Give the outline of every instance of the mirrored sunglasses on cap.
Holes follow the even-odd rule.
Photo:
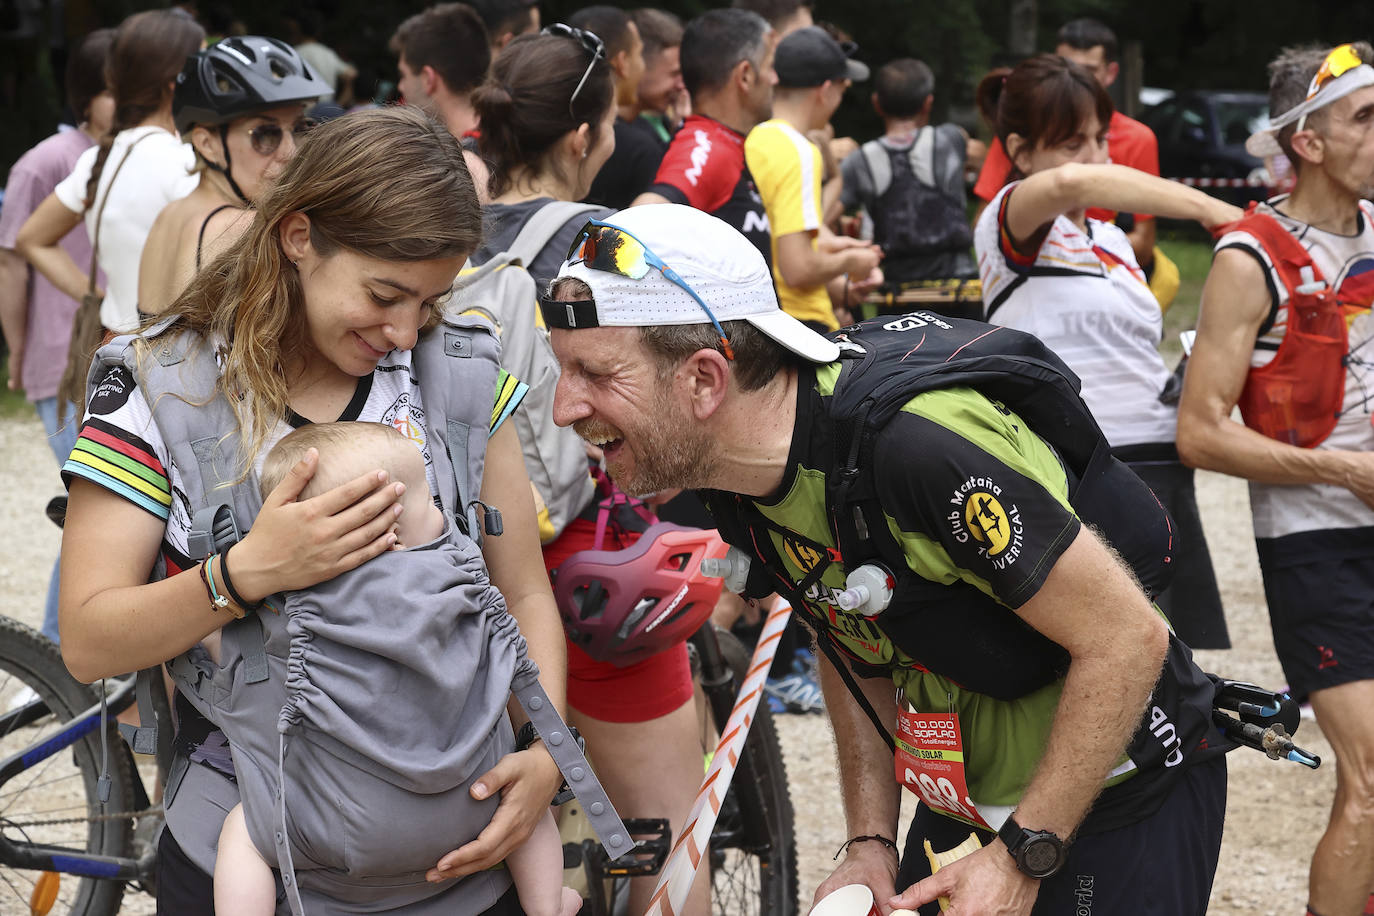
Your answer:
[[[724,355],[733,361],[734,354],[726,333],[709,306],[686,281],[629,231],[592,218],[582,227],[571,246],[565,260],[570,263],[580,263],[591,269],[610,273],[633,280],[643,279],[651,269],[658,269],[665,278],[688,294],[702,309],[719,337]],[[595,327],[600,325],[594,301],[558,301],[545,298],[540,301],[547,326],[568,329]]]
[[[1329,83],[1364,63],[1351,43],[1347,43],[1332,49],[1328,54],[1310,84],[1305,100],[1310,101]],[[1308,114],[1304,113],[1297,122],[1296,131],[1302,131]]]
[[[280,146],[284,137],[285,131],[281,124],[274,122],[264,122],[250,129],[248,133],[251,148],[259,155],[270,156],[276,153]],[[300,118],[290,128],[294,139],[298,142],[317,124],[312,118]]]

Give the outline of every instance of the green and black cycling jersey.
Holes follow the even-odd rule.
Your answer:
[[[967,387],[938,388],[914,396],[880,428],[873,451],[873,473],[883,520],[905,559],[890,607],[872,619],[838,608],[835,598],[855,566],[841,557],[827,503],[826,477],[836,458],[827,404],[840,377],[841,362],[799,376],[796,421],[787,471],[774,499],[753,500],[715,491],[704,494],[713,512],[726,508],[747,525],[748,535],[735,545],[767,565],[777,588],[866,675],[888,674],[918,712],[957,712],[961,720],[968,787],[979,808],[1014,807],[1045,749],[1069,661],[1068,652],[1036,631],[1013,612],[1035,595],[1086,520],[1100,530],[1141,524],[1144,515],[1157,512],[1166,537],[1168,518],[1145,486],[1120,464],[1108,471],[1128,475],[1092,488],[1094,503],[1117,503],[1084,511],[1080,495],[1086,495],[1049,445],[1006,406]],[[1209,724],[1210,684],[1178,640],[1172,638],[1169,659],[1131,751],[1120,760],[1083,829],[1102,831],[1153,812],[1172,770],[1226,744]]]

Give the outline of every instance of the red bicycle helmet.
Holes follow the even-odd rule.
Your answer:
[[[708,620],[724,586],[721,579],[704,577],[699,569],[703,558],[724,556],[728,548],[717,532],[658,522],[649,527],[632,546],[621,550],[583,550],[570,555],[556,570],[554,590],[557,605],[570,640],[594,659],[626,667],[685,640]]]

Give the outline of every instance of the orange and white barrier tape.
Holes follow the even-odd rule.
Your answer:
[[[711,833],[718,818],[722,803],[735,772],[763,692],[764,682],[775,655],[783,629],[792,612],[791,606],[780,599],[765,621],[753,656],[740,688],[738,699],[722,732],[710,766],[680,834],[660,872],[659,880],[645,916],[674,916],[682,911],[701,865],[706,860]]]

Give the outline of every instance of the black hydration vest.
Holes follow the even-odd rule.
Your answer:
[[[1082,521],[1095,527],[1121,554],[1151,596],[1166,587],[1172,577],[1172,522],[1151,491],[1132,471],[1112,457],[1109,446],[1079,394],[1078,377],[1036,337],[1013,329],[921,312],[871,320],[836,333],[842,369],[824,413],[813,421],[829,424],[834,456],[826,469],[827,514],[840,559],[847,571],[877,559],[893,572],[898,583],[892,604],[875,622],[896,646],[927,668],[978,692],[1004,700],[1023,696],[1064,675],[1068,653],[1021,620],[1015,613],[971,585],[932,583],[909,570],[902,547],[889,531],[873,475],[875,441],[885,425],[915,394],[944,387],[971,387],[1016,413],[1057,452],[1069,478],[1069,501]],[[725,540],[754,557],[749,591],[759,595],[779,591],[801,608],[802,594],[825,570],[821,564],[799,585],[765,568],[785,569],[767,537],[751,537],[750,528],[762,530],[769,524],[749,500],[720,490],[703,494]],[[973,651],[950,653],[949,645],[968,645]]]

